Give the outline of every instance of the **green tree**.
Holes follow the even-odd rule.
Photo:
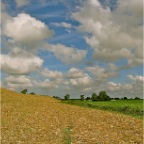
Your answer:
[[[110,98],[107,94],[106,91],[100,91],[99,94],[99,100],[103,101],[107,100],[110,100]]]
[[[57,96],[53,96],[53,98],[60,100],[61,98]]]
[[[88,97],[87,96],[86,100],[90,100],[92,98]]]
[[[81,101],[84,101],[84,95],[81,95],[80,97]]]
[[[64,97],[65,100],[69,100],[70,99],[70,95],[68,94],[67,93]]]
[[[28,90],[27,89],[23,89],[21,92],[21,93],[26,94],[27,94]]]
[[[28,93],[34,95],[36,94],[34,92],[30,92],[32,93]]]
[[[126,100],[129,98],[125,97],[122,99]]]
[[[97,101],[99,99],[96,93],[93,93],[92,96],[92,101]]]
[[[137,100],[141,99],[138,97],[133,98],[136,100]]]

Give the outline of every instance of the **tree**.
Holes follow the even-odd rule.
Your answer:
[[[81,101],[84,101],[84,95],[81,95],[80,97]]]
[[[110,98],[107,94],[106,91],[100,91],[99,94],[99,100],[105,101],[106,100],[110,100]]]
[[[92,98],[88,97],[87,96],[86,100],[90,100]]]
[[[21,92],[21,93],[26,94],[27,94],[28,90],[27,89],[23,89]]]
[[[115,100],[119,100],[119,98],[114,98]]]
[[[137,100],[141,99],[138,97],[133,98],[136,100]]]
[[[60,100],[61,100],[61,98],[57,96],[53,96],[53,98]]]
[[[36,94],[34,92],[30,92],[32,93],[28,93],[34,95]]]
[[[70,99],[70,95],[68,94],[67,93],[64,97],[65,100],[69,100]]]
[[[126,100],[129,98],[125,97],[122,99]]]
[[[96,93],[93,93],[92,96],[92,101],[97,101],[98,99],[98,97]]]

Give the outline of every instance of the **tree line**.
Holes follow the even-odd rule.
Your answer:
[[[86,97],[86,99],[84,95],[80,95],[80,100],[82,101],[86,100],[99,101],[103,101],[116,100],[120,100],[120,99],[124,100],[128,100],[128,98],[127,97],[119,98],[112,98],[105,92],[107,91],[100,91],[99,94],[93,93],[91,97]],[[27,89],[23,89],[20,93],[26,94],[30,94],[35,95],[35,93],[33,92],[28,93],[28,90]],[[70,94],[66,94],[64,97],[64,100],[70,100]],[[63,100],[61,98],[57,96],[53,96],[53,98],[60,100]],[[136,100],[141,99],[138,97],[133,98]]]
[[[124,100],[128,100],[128,98],[127,97],[117,98],[112,98],[105,92],[107,91],[100,91],[99,94],[93,93],[91,97],[86,97],[85,99],[84,95],[80,95],[80,100],[82,101],[86,100],[99,101],[104,101],[117,100],[121,100],[119,99]],[[70,96],[71,95],[67,94],[64,96],[64,100],[70,100]],[[138,100],[141,98],[138,97],[134,97],[136,98],[129,98],[132,99]]]
[[[85,98],[84,95],[80,95],[80,99],[81,101],[86,100],[99,101],[107,101],[111,99],[110,96],[107,95],[106,91],[100,91],[98,96],[96,93],[93,93],[91,97],[89,97]],[[70,99],[70,95],[68,94],[67,93],[64,97],[64,100],[69,100]]]

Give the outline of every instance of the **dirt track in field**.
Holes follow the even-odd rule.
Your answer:
[[[25,95],[16,93],[5,89],[1,89],[2,96],[1,97],[1,109],[2,107],[1,116],[1,128],[2,144],[143,144],[143,121],[140,119],[133,118],[129,116],[102,111],[64,104],[59,101],[54,99],[50,97],[40,96]]]

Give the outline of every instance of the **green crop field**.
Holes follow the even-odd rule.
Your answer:
[[[144,114],[143,107],[143,100],[123,100],[107,101],[95,101],[87,100],[89,101],[83,100],[85,101],[77,100],[70,100],[68,101],[62,101],[65,103],[76,105],[84,107],[88,107],[98,109],[113,111],[122,113],[130,115],[135,117],[142,118],[143,118],[143,112]]]

